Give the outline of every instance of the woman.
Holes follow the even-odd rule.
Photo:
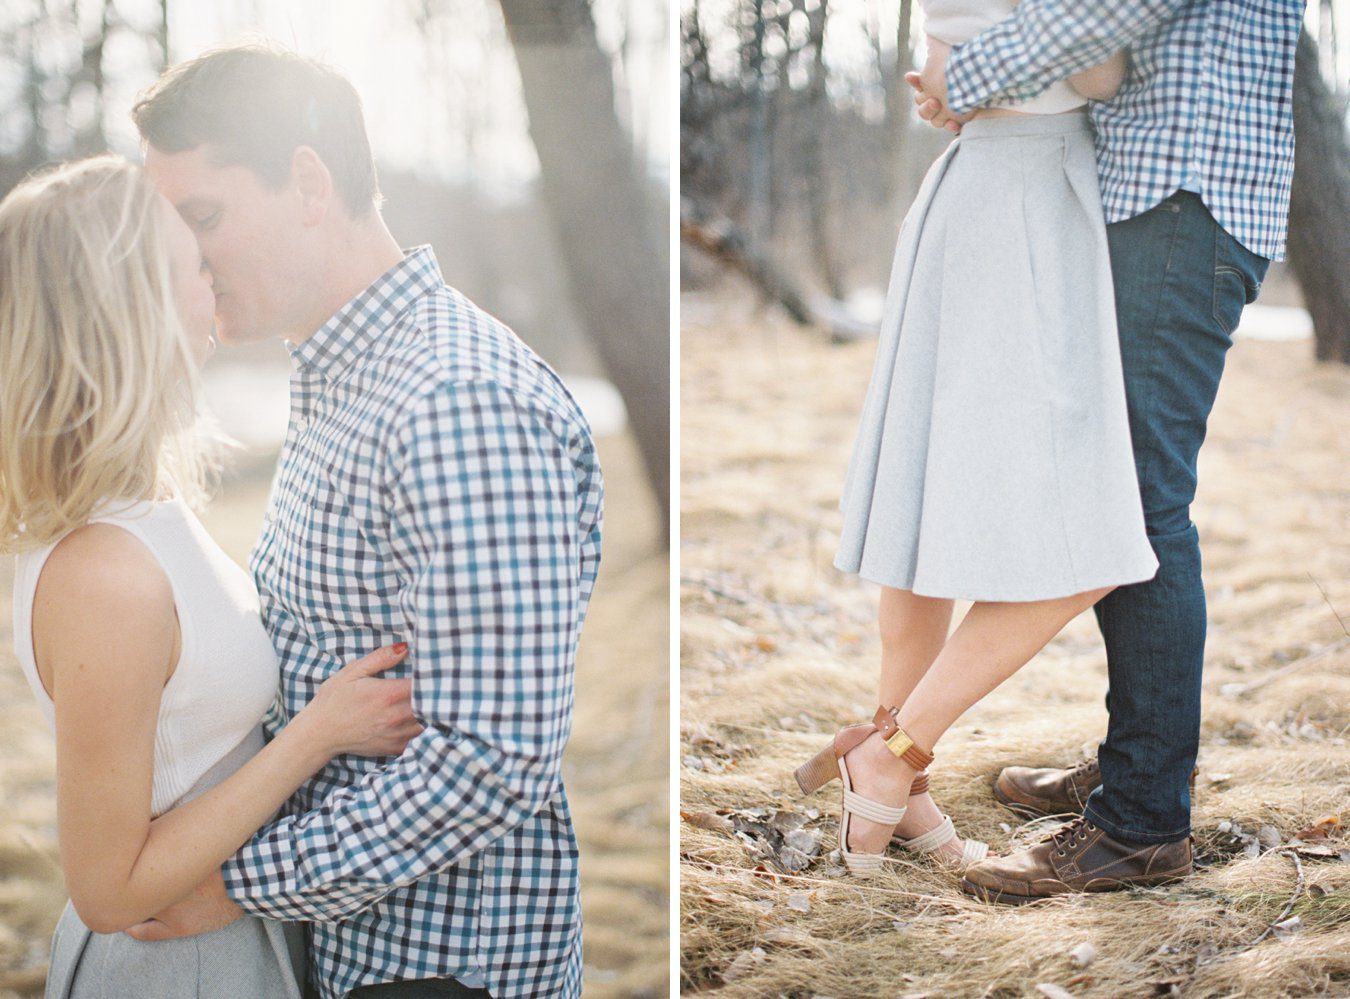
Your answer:
[[[63,166],[19,185],[0,205],[0,547],[18,553],[14,595],[14,634],[17,657],[56,736],[59,847],[70,900],[55,933],[47,996],[299,996],[293,943],[278,924],[246,916],[200,937],[144,944],[121,932],[187,895],[269,820],[297,787],[339,753],[396,754],[420,728],[411,714],[408,682],[374,678],[406,655],[405,645],[382,648],[340,670],[266,747],[259,723],[277,695],[278,667],[249,578],[213,543],[187,505],[201,496],[207,461],[194,429],[198,366],[212,350],[213,292],[191,232],[138,169],[119,158],[103,157]]]
[[[882,585],[879,623],[883,646],[879,709],[871,724],[849,726],[796,775],[808,793],[838,775],[845,786],[839,848],[850,872],[875,872],[890,839],[963,868],[986,856],[985,844],[962,842],[925,790],[932,748],[959,716],[1029,660],[1070,620],[1118,586],[1150,579],[1158,567],[1145,533],[1131,449],[1115,322],[1111,272],[1086,100],[1111,98],[1125,76],[1125,54],[1121,53],[1013,106],[979,110],[928,173],[901,229],[878,353],[841,505],[845,517],[836,566]],[[924,5],[931,49],[967,40],[1011,13],[1016,0],[930,0]],[[959,628],[948,637],[954,598],[975,601]]]

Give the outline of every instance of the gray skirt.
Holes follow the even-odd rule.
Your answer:
[[[95,934],[82,921],[68,902],[53,936],[45,999],[176,999],[189,996],[199,999],[301,999],[305,965],[304,926],[246,916],[214,932],[165,941],[140,942],[123,933]],[[262,748],[264,739],[260,725],[196,781],[174,806],[184,804],[222,782]]]
[[[122,933],[102,934],[90,932],[68,902],[55,931],[45,999],[180,999],[191,996],[200,999],[300,999],[304,971],[303,926],[246,916],[221,929],[196,936],[156,942],[139,942]]]
[[[1128,426],[1109,254],[1097,180],[1092,128],[1085,111],[1059,115],[983,118],[969,122],[930,169],[900,229],[874,369],[841,501],[843,524],[835,566],[874,582],[926,596],[995,601],[1036,601],[1151,579],[1158,565],[1146,536]]]

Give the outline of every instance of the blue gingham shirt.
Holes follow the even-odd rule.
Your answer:
[[[250,913],[282,920],[310,921],[310,967],[325,998],[381,981],[452,977],[485,986],[495,998],[580,994],[581,948],[576,845],[559,767],[571,724],[575,650],[599,561],[602,482],[587,421],[557,376],[507,328],[446,285],[429,247],[416,249],[292,351],[291,416],[266,523],[250,559],[266,625],[282,659],[282,689],[267,727],[270,735],[310,701],[321,683],[347,662],[400,639],[411,643],[407,661],[384,675],[413,677],[413,709],[426,728],[398,758],[338,757],[298,791],[279,820],[261,830],[223,869],[229,894]]]
[[[1092,103],[1101,194],[1107,223],[1128,219],[1158,204],[1193,175],[1189,188],[1197,190],[1220,226],[1251,251],[1270,260],[1283,260],[1294,153],[1292,90],[1295,51],[1305,5],[1301,0],[1023,0],[1011,16],[952,50],[946,69],[950,108],[961,115],[979,106],[1004,104],[1033,97],[1057,79],[1098,63],[1129,45],[1130,67],[1120,91],[1110,101]]]

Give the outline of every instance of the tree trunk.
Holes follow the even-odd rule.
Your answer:
[[[752,44],[750,51],[751,68],[754,78],[753,90],[750,96],[751,105],[748,146],[749,174],[747,186],[747,212],[749,236],[753,250],[757,253],[767,253],[772,237],[771,181],[772,177],[768,98],[765,87],[765,75],[764,71],[766,26],[763,9],[764,0],[754,0],[754,18]]]
[[[1317,45],[1305,30],[1298,43],[1293,97],[1296,144],[1296,154],[1289,213],[1288,262],[1299,283],[1314,325],[1316,359],[1350,364],[1350,145],[1334,100],[1319,70]]]
[[[540,160],[543,192],[560,243],[575,298],[608,373],[623,398],[665,524],[669,523],[669,246],[667,234],[653,225],[647,202],[645,168],[634,161],[632,141],[617,119],[611,62],[597,42],[594,22],[586,0],[499,0],[519,66],[532,139]]]
[[[47,75],[38,60],[38,40],[45,31],[48,12],[45,0],[40,0],[37,10],[27,24],[26,29],[17,33],[18,47],[25,52],[25,69],[23,89],[23,98],[28,111],[29,129],[20,158],[25,170],[39,166],[47,159],[48,141],[44,117],[46,104],[43,98],[43,90]]]
[[[683,241],[709,254],[722,263],[740,272],[765,296],[782,307],[794,321],[803,326],[815,325],[815,318],[804,294],[770,259],[754,252],[729,220],[721,218],[709,223],[682,217],[680,233]]]
[[[912,89],[904,82],[904,75],[910,68],[912,50],[910,46],[912,11],[912,0],[901,0],[897,26],[895,59],[890,73],[884,77],[887,135],[888,141],[887,192],[893,199],[900,187],[905,149],[904,139],[913,121]]]
[[[820,277],[829,295],[836,300],[843,298],[843,283],[830,237],[828,221],[829,189],[828,169],[824,152],[830,112],[828,103],[826,69],[823,51],[828,15],[828,0],[819,0],[817,8],[807,13],[810,25],[810,45],[813,55],[810,88],[810,127],[806,142],[806,167],[804,174],[808,195],[808,206],[813,257]]]
[[[169,67],[170,63],[169,36],[169,13],[168,8],[169,0],[159,0],[159,16],[157,25],[156,35],[162,58],[162,62],[158,68],[161,72]]]
[[[83,39],[80,69],[70,83],[68,94],[72,94],[79,85],[86,84],[93,90],[94,112],[88,124],[74,136],[74,151],[77,159],[107,150],[107,143],[104,124],[105,105],[104,100],[105,83],[104,56],[110,32],[112,11],[112,0],[102,0],[99,23],[94,34]]]

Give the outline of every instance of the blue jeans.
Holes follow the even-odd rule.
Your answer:
[[[1148,536],[1161,566],[1153,580],[1116,589],[1094,607],[1108,653],[1108,733],[1098,752],[1103,783],[1086,802],[1085,817],[1116,839],[1142,844],[1170,842],[1190,835],[1189,777],[1198,751],[1206,608],[1197,531],[1188,514],[1196,486],[1196,462],[1233,332],[1244,306],[1255,298],[1270,261],[1247,250],[1217,224],[1198,195],[1181,190],[1139,216],[1107,226],[1132,441]]]
[[[439,997],[461,997],[465,999],[490,999],[490,995],[486,990],[469,988],[452,979],[427,979],[422,980],[384,983],[360,987],[348,993],[349,999],[359,999],[383,997],[383,999],[435,999]],[[305,991],[306,999],[317,999],[319,994],[316,987],[310,982]]]

